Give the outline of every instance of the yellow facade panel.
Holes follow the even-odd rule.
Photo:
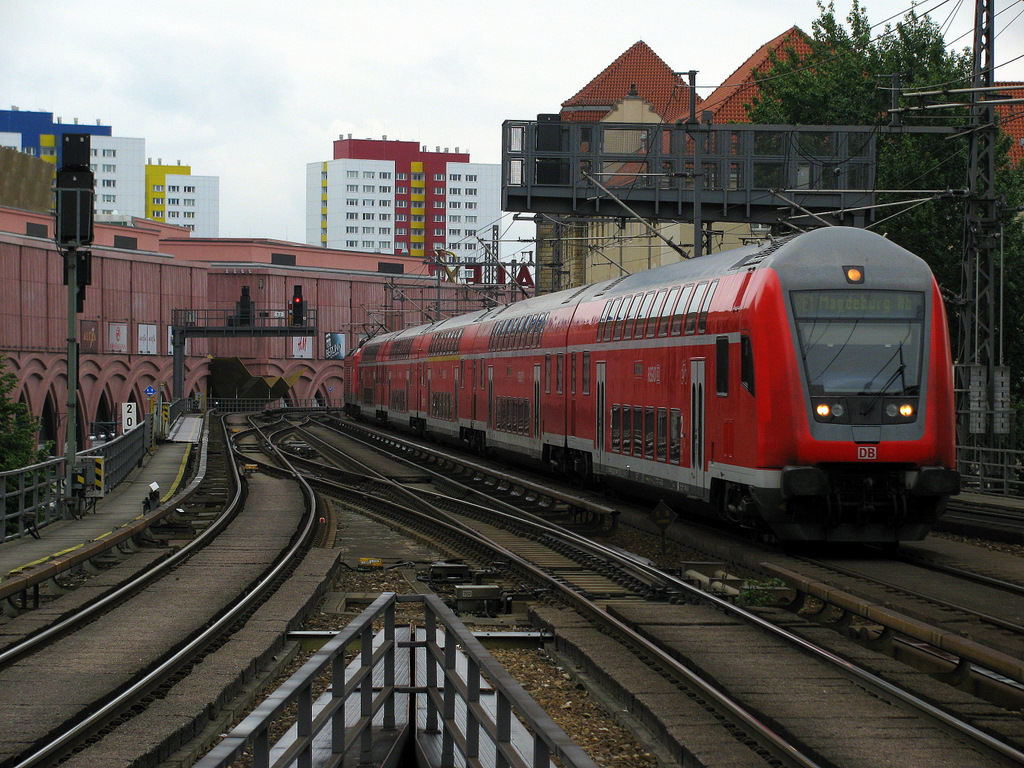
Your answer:
[[[55,135],[49,134],[41,134],[39,137],[40,147],[55,147]]]

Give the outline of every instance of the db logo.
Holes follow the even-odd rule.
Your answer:
[[[875,460],[877,457],[877,450],[876,446],[858,446],[857,451],[859,460]]]

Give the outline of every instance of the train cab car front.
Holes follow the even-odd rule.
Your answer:
[[[890,542],[923,539],[943,511],[947,497],[959,491],[959,475],[955,469],[951,367],[944,309],[931,272],[922,260],[881,237],[866,232],[845,240],[842,250],[832,245],[826,232],[817,241],[818,250],[790,260],[777,267],[787,302],[806,421],[800,426],[795,453],[781,472],[779,488],[774,508],[763,507],[767,521],[781,539]]]

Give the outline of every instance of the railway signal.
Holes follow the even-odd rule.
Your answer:
[[[305,325],[306,304],[302,296],[302,285],[295,285],[291,304],[290,319],[290,325]]]

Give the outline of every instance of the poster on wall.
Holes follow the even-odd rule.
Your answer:
[[[158,354],[157,330],[157,325],[153,324],[140,324],[138,326],[138,353],[146,355],[154,355]]]
[[[128,339],[128,324],[120,322],[116,323],[112,322],[108,324],[108,344],[109,352],[114,353],[122,353],[126,354],[129,352]]]
[[[94,354],[98,353],[98,322],[94,320],[81,320],[80,343],[80,352],[87,354]]]
[[[313,356],[312,352],[313,344],[313,337],[291,337],[291,358],[311,359]]]
[[[344,359],[346,353],[345,334],[338,332],[332,332],[330,333],[325,333],[325,359]]]

